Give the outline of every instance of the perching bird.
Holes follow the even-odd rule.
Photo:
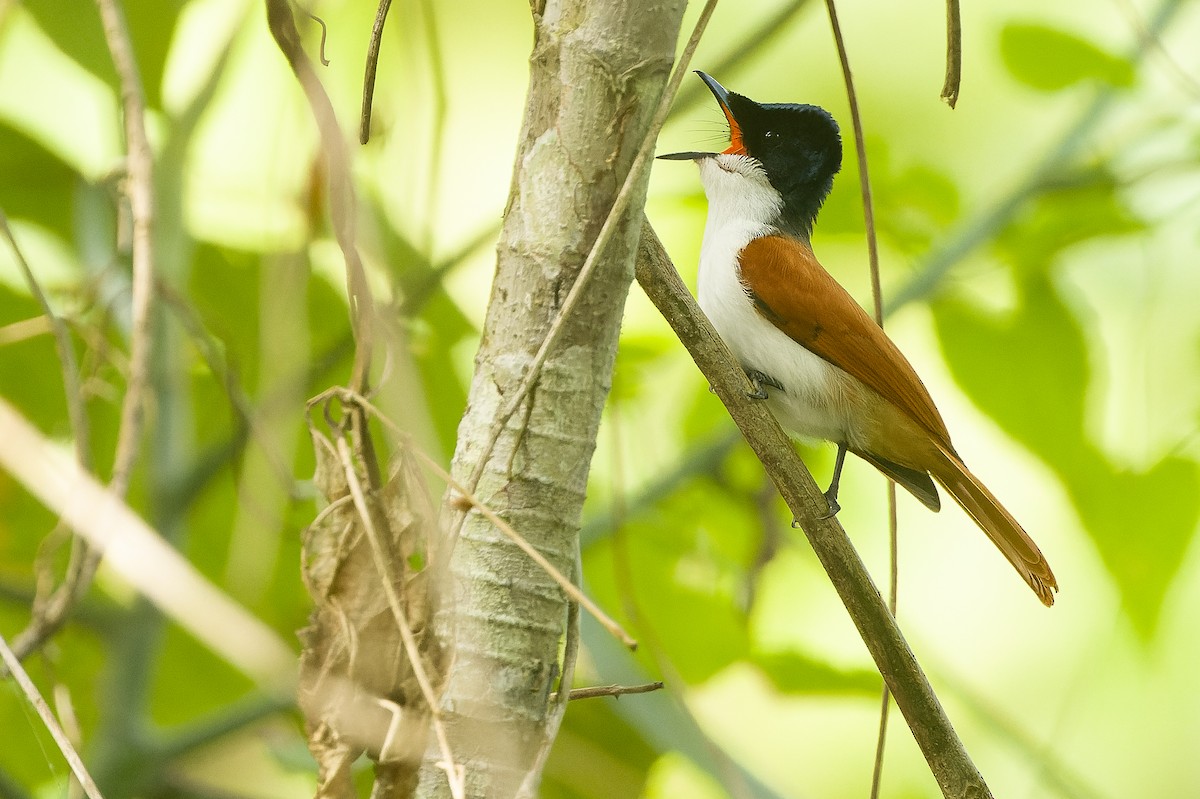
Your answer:
[[[784,428],[797,435],[833,441],[839,450],[827,498],[831,514],[838,512],[837,489],[846,451],[865,459],[935,512],[941,508],[934,480],[943,486],[986,533],[1047,607],[1053,603],[1057,582],[1040,549],[987,488],[967,469],[952,444],[944,422],[915,370],[884,332],[818,262],[809,244],[814,222],[841,165],[842,149],[838,125],[826,110],[809,104],[761,104],[723,88],[715,79],[698,72],[715,96],[729,122],[731,145],[721,153],[686,152],[658,157],[697,162],[709,205],[699,267],[699,304],[745,370],[756,391],[751,396],[765,400]]]

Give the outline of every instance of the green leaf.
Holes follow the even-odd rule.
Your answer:
[[[609,608],[627,608],[631,599],[616,572],[625,566],[614,557],[613,546],[624,546],[628,553],[628,568],[635,593],[633,599],[661,648],[687,683],[699,683],[748,654],[749,642],[742,602],[745,563],[749,561],[756,521],[748,502],[719,489],[710,478],[692,478],[651,510],[624,525],[619,541],[605,540],[591,545],[585,559],[585,571],[589,576],[589,590],[602,605]],[[635,627],[630,632],[636,637],[642,633]]]
[[[1002,29],[1000,39],[1000,49],[1005,66],[1017,80],[1032,88],[1042,91],[1057,91],[1084,81],[1095,80],[1116,87],[1129,87],[1134,83],[1135,71],[1130,61],[1107,52],[1090,42],[1072,33],[1033,23],[1010,23]]]
[[[881,688],[881,679],[876,672],[868,670],[842,670],[795,650],[754,652],[751,660],[771,681],[779,691],[789,694],[850,695],[877,695]]]
[[[1115,176],[1105,170],[1096,169],[1065,175],[1058,184],[1040,194],[1030,205],[1030,210],[1000,233],[997,241],[1014,263],[1022,269],[1042,270],[1048,258],[1072,245],[1098,237],[1119,236],[1139,232],[1145,229],[1145,223],[1131,213],[1117,193],[1120,186]]]
[[[616,700],[592,699],[571,703],[545,769],[539,795],[545,799],[636,799],[640,796],[649,770],[657,756],[657,751],[634,726],[616,712]]]
[[[110,51],[105,41],[98,13],[94,3],[73,3],[68,10],[57,0],[27,0],[22,4],[33,16],[42,30],[52,39],[62,52],[119,92],[119,87]],[[179,0],[127,0],[123,5],[126,19],[147,102],[151,108],[160,107],[162,78],[177,19],[184,3]]]
[[[879,230],[906,252],[915,254],[929,250],[934,240],[959,214],[960,200],[957,187],[943,172],[928,165],[916,164],[899,173],[883,175],[876,193],[878,203],[876,217]]]
[[[73,169],[32,139],[5,124],[0,123],[0,206],[10,218],[26,218],[52,231],[66,242],[72,237],[71,190],[79,178]]]
[[[949,368],[973,401],[1016,439],[1041,458],[1058,474],[1118,589],[1124,607],[1141,639],[1148,642],[1155,632],[1166,591],[1180,567],[1200,517],[1200,468],[1193,462],[1171,457],[1140,474],[1112,466],[1088,435],[1085,422],[1085,393],[1092,377],[1083,333],[1049,280],[1044,262],[1039,270],[1030,265],[1018,272],[1018,308],[1005,319],[996,319],[961,301],[946,300],[933,305],[935,323]],[[1071,584],[1061,565],[1054,563],[1064,586]]]

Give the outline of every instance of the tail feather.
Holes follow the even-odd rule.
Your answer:
[[[1057,581],[1040,549],[1020,525],[985,486],[970,472],[962,461],[952,452],[942,448],[943,461],[932,470],[933,477],[946,489],[1000,550],[1046,606],[1051,606],[1054,601],[1053,592],[1058,590]]]

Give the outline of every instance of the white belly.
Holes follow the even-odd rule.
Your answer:
[[[701,169],[708,191],[710,205],[699,266],[698,303],[744,369],[761,371],[783,386],[783,390],[767,387],[769,407],[784,428],[796,435],[844,443],[852,433],[844,388],[850,376],[799,345],[759,314],[740,281],[736,266],[738,254],[752,239],[773,231],[762,219],[774,210],[768,202],[754,203],[755,197],[741,185],[736,208],[721,202],[721,193],[711,184],[724,178],[724,173],[702,162]]]
[[[783,390],[768,386],[768,406],[784,428],[797,435],[845,443],[849,433],[848,410],[842,401],[845,376],[843,372],[801,346],[760,315],[738,281],[732,263],[708,264],[702,258],[699,304],[744,369],[761,371],[783,386]]]

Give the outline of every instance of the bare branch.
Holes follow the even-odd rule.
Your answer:
[[[300,83],[310,104],[320,135],[327,173],[330,217],[335,238],[344,258],[351,316],[356,346],[351,386],[359,393],[367,394],[373,341],[373,300],[363,264],[356,245],[355,207],[356,201],[346,144],[329,97],[316,75],[312,63],[304,51],[288,0],[266,0],[268,23],[272,35]]]
[[[122,402],[120,423],[109,488],[118,497],[125,497],[140,447],[152,344],[151,329],[155,280],[153,244],[154,215],[153,156],[146,133],[144,92],[120,0],[96,0],[107,44],[120,82],[127,153],[125,189],[132,217],[132,259],[130,357],[126,390]],[[29,625],[15,638],[15,650],[22,659],[38,648],[64,624],[69,614],[88,588],[101,557],[84,540],[74,539],[64,582],[43,602],[38,603]],[[78,462],[86,471],[91,471],[89,438],[75,358],[61,322],[52,317],[63,372]],[[15,250],[16,246],[10,232],[6,233]],[[49,315],[43,295],[39,300]]]
[[[839,522],[827,515],[827,504],[815,482],[770,411],[746,397],[750,387],[743,373],[684,285],[647,221],[642,230],[636,276],[644,291],[668,321],[738,425],[785,500],[831,580],[897,702],[945,797],[991,797],[982,776],[972,763],[907,643]]]
[[[142,84],[120,0],[96,0],[114,65],[120,80],[127,148],[126,193],[129,199],[133,226],[132,251],[132,322],[129,376],[122,408],[120,429],[111,482],[113,492],[120,496],[125,495],[140,443],[152,341],[150,331],[155,285],[153,242],[154,213],[153,158],[145,127],[145,102]]]

